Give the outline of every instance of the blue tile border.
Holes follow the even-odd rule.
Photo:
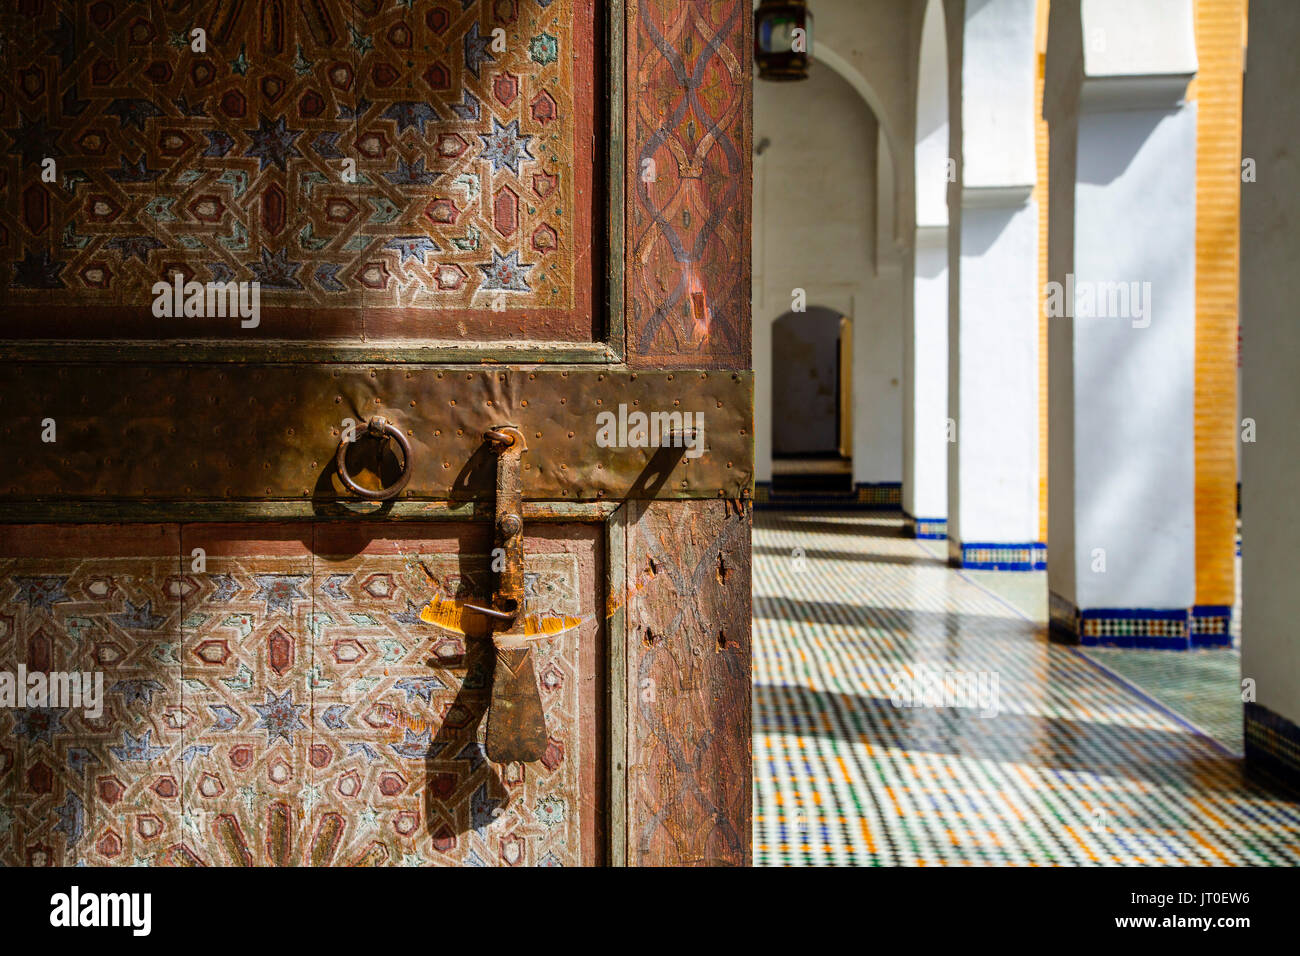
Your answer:
[[[1160,649],[1185,650],[1190,646],[1189,613],[1185,608],[1166,609],[1156,608],[1108,608],[1104,609],[1081,609],[1079,613],[1079,643],[1085,646],[1105,646],[1141,649]]]
[[[1295,791],[1300,792],[1300,727],[1286,718],[1255,702],[1247,701],[1244,705],[1244,746],[1247,771],[1259,772]]]
[[[917,517],[903,511],[906,535],[917,539],[942,540],[947,539],[947,518],[931,518]]]
[[[1190,609],[1189,623],[1191,644],[1195,647],[1230,647],[1232,643],[1231,627],[1233,610],[1231,606],[1221,605],[1195,605]]]
[[[970,570],[1027,571],[1046,570],[1046,545],[1040,542],[963,542],[949,538],[949,562],[952,566]]]
[[[1232,643],[1231,627],[1232,609],[1226,606],[1198,605],[1190,609],[1124,608],[1078,609],[1069,601],[1054,593],[1049,593],[1049,626],[1054,633],[1080,645],[1143,649],[1186,650],[1192,648],[1230,647]]]

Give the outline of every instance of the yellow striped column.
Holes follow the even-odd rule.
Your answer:
[[[1230,644],[1229,623],[1235,596],[1235,566],[1237,470],[1237,403],[1239,248],[1239,214],[1241,182],[1241,119],[1246,0],[1196,0],[1195,25],[1199,73],[1187,92],[1198,108],[1196,200],[1195,491],[1196,602],[1191,620],[1192,644]]]

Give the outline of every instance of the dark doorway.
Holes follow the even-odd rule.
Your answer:
[[[774,490],[838,491],[852,488],[851,450],[848,445],[851,384],[847,364],[851,359],[850,323],[834,310],[813,306],[804,312],[789,312],[775,321],[773,331],[773,404],[772,425]]]

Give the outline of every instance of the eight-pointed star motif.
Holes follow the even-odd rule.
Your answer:
[[[268,689],[265,703],[251,705],[263,720],[255,725],[255,729],[265,729],[268,735],[266,743],[270,743],[279,736],[292,744],[293,739],[292,735],[295,730],[307,729],[299,714],[306,709],[306,705],[295,705],[292,701],[292,690],[287,690],[280,698]]]
[[[21,154],[23,166],[40,162],[43,158],[64,155],[58,144],[58,140],[61,134],[59,130],[50,128],[47,117],[32,119],[24,114],[20,118],[20,125],[5,131],[13,143],[8,151],[9,155]]]
[[[259,127],[254,130],[245,130],[253,143],[243,155],[259,158],[259,172],[273,164],[281,170],[286,171],[286,159],[302,156],[294,144],[296,138],[304,131],[288,129],[283,115],[272,121],[259,111]]]
[[[264,600],[267,614],[277,610],[292,614],[292,601],[301,599],[305,600],[306,596],[298,586],[309,579],[307,574],[253,574],[258,590],[253,596],[253,600]]]
[[[152,600],[147,600],[138,605],[126,598],[126,610],[115,614],[108,615],[110,620],[124,630],[157,630],[165,621],[167,616],[154,614],[152,607]]]
[[[123,741],[122,745],[109,748],[111,754],[121,762],[149,762],[166,753],[168,748],[163,746],[155,746],[151,744],[152,730],[147,730],[138,738],[134,737],[127,731],[123,731]]]
[[[492,35],[483,36],[476,20],[466,33],[464,39],[464,62],[469,71],[476,77],[480,77],[481,63],[486,60],[496,62],[496,57],[491,51]]]
[[[14,264],[14,272],[11,285],[18,288],[41,289],[57,289],[65,287],[65,283],[59,277],[67,263],[53,258],[49,249],[36,250],[27,249],[23,258]]]
[[[493,248],[491,263],[478,264],[478,268],[484,273],[485,278],[480,289],[487,291],[508,291],[527,292],[531,291],[526,279],[533,265],[519,263],[519,250],[513,250],[503,255]]]
[[[13,735],[31,742],[42,741],[53,746],[55,735],[63,732],[62,721],[68,709],[39,707],[37,708],[23,708],[15,711]],[[20,688],[18,693],[24,693],[27,688]]]
[[[488,134],[478,134],[483,141],[484,147],[481,157],[491,163],[494,171],[498,171],[503,167],[518,175],[519,171],[518,165],[521,159],[536,159],[529,150],[529,143],[533,137],[529,134],[521,134],[519,130],[519,122],[517,118],[503,125],[493,116],[492,120],[493,130]]]
[[[66,592],[65,587],[68,580],[68,576],[41,575],[43,576],[15,576],[10,580],[19,587],[17,594],[12,598],[13,602],[25,602],[28,608],[52,608],[54,604],[71,600]]]
[[[399,134],[413,126],[417,129],[420,136],[424,136],[426,123],[439,121],[441,116],[427,103],[416,101],[401,101],[393,104],[382,114],[384,118],[396,121]]]

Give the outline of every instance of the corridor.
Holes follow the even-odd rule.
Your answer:
[[[1300,862],[1300,804],[1242,779],[1239,759],[1227,748],[1071,647],[1047,642],[1044,626],[970,575],[947,567],[940,550],[904,536],[901,519],[868,513],[825,514],[759,511],[754,521],[754,858],[756,865],[1294,865]],[[968,674],[996,690],[997,715],[983,718],[978,707],[900,707],[891,702],[903,675],[920,671]],[[1037,573],[1012,576],[1028,590],[1043,578]]]

